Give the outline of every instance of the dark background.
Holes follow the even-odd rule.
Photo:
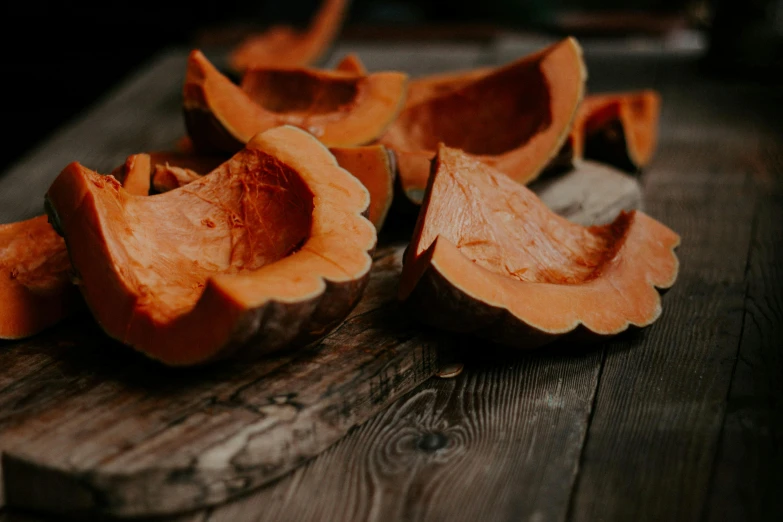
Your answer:
[[[209,36],[239,34],[240,30],[282,22],[304,26],[318,6],[320,0],[221,0],[217,2],[171,2],[143,0],[119,0],[108,3],[47,1],[28,2],[18,1],[3,4],[1,31],[5,69],[2,76],[5,136],[0,159],[0,172],[6,168],[34,145],[48,137],[55,129],[90,105],[166,46],[175,45],[195,46]],[[658,17],[684,16],[690,23],[697,23],[721,4],[741,6],[728,9],[727,25],[735,39],[737,15],[756,19],[768,16],[770,0],[745,0],[741,2],[714,0],[487,0],[473,1],[353,0],[344,31],[344,36],[373,34],[355,30],[364,27],[402,28],[475,24],[534,31],[578,31],[573,27],[558,27],[558,14],[574,11],[592,13],[630,11],[654,21]],[[632,30],[640,30],[637,22]]]

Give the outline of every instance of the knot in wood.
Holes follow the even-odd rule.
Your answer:
[[[422,435],[418,440],[417,447],[424,452],[433,452],[443,448],[447,445],[448,441],[447,436],[439,432],[430,432]]]

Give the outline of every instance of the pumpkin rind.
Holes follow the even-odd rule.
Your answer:
[[[359,299],[367,281],[377,234],[363,214],[370,202],[366,188],[337,164],[327,149],[308,133],[286,125],[255,136],[244,149],[214,171],[187,186],[148,199],[129,195],[110,177],[101,177],[74,162],[65,168],[47,193],[51,217],[63,232],[74,267],[82,276],[81,294],[107,334],[166,364],[187,365],[204,363],[240,351],[245,358],[311,342],[329,331],[346,316]]]
[[[253,69],[246,71],[241,88],[219,72],[200,51],[194,49],[189,56],[183,96],[186,127],[196,149],[203,152],[220,152],[232,154],[240,149],[255,134],[285,124],[296,126],[308,131],[328,146],[350,146],[367,144],[377,139],[396,118],[404,102],[408,75],[397,72],[384,72],[361,76],[351,73],[300,68],[279,69]]]
[[[655,321],[661,313],[659,289],[671,287],[677,277],[678,263],[674,250],[679,243],[679,235],[640,211],[621,213],[613,223],[604,226],[582,227],[553,214],[530,190],[462,152],[441,146],[411,243],[406,251],[399,296],[423,321],[443,329],[474,334],[516,348],[536,348],[580,327],[598,335],[613,335],[632,325],[645,326]]]
[[[568,38],[538,52],[491,71],[483,69],[456,75],[443,75],[422,83],[417,94],[410,95],[403,110],[381,139],[382,143],[394,150],[398,158],[398,174],[405,193],[416,203],[421,203],[415,197],[423,193],[430,170],[430,161],[439,142],[461,149],[523,184],[536,178],[561,148],[568,135],[584,91],[586,73],[579,44],[572,38]]]
[[[314,63],[322,57],[340,31],[349,0],[325,0],[306,31],[299,32],[287,26],[275,26],[263,33],[247,37],[230,53],[229,64],[236,71],[241,72],[254,67],[305,66]]]

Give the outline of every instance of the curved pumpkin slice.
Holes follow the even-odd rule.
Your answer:
[[[364,215],[370,200],[366,188],[337,164],[327,149],[308,133],[285,125],[254,137],[244,149],[207,176],[177,190],[146,198],[128,195],[112,177],[102,177],[74,162],[64,169],[47,192],[49,214],[64,235],[75,271],[81,275],[83,296],[99,324],[111,336],[168,365],[188,365],[202,363],[221,357],[244,345],[243,355],[251,356],[309,342],[325,334],[347,315],[357,302],[367,282],[377,233]]]
[[[57,323],[75,309],[79,296],[70,279],[70,264],[64,241],[49,224],[46,216],[39,216],[32,219],[0,226],[0,339],[18,339],[31,336]]]
[[[19,339],[32,336],[58,323],[78,308],[79,292],[71,282],[71,267],[65,242],[49,223],[44,215],[24,221],[0,226],[0,339]],[[130,156],[124,164],[114,170],[113,174],[118,175],[129,193],[137,195],[148,195],[150,182],[149,157],[145,155]]]
[[[393,201],[395,170],[391,153],[382,144],[358,147],[334,147],[329,149],[335,157],[339,165],[354,175],[369,191],[371,200],[368,217],[375,226],[376,230],[380,231]]]
[[[639,171],[649,163],[656,148],[661,99],[658,93],[652,90],[591,95],[587,96],[581,105],[569,140],[575,157],[593,159],[633,172]]]
[[[341,28],[349,0],[325,0],[306,31],[299,32],[287,26],[274,26],[264,33],[248,37],[230,54],[229,63],[234,70],[241,72],[254,67],[307,66],[319,60],[335,39]]]
[[[294,125],[308,131],[328,146],[349,146],[366,144],[378,138],[397,116],[402,107],[406,90],[407,75],[396,72],[384,72],[361,76],[350,73],[299,68],[293,69],[254,69],[247,72],[240,88],[217,70],[200,51],[194,50],[189,57],[183,94],[186,127],[197,150],[201,151],[235,153],[255,134],[285,124]]]
[[[416,105],[407,105],[380,141],[394,150],[398,155],[400,181],[408,197],[417,204],[422,201],[415,196],[423,193],[430,170],[430,161],[439,143],[461,149],[524,184],[535,178],[558,152],[568,135],[583,93],[586,74],[579,45],[572,37],[489,73],[479,72],[477,77],[439,95],[428,96]]]
[[[359,57],[356,53],[349,53],[339,62],[335,68],[338,71],[351,73],[364,76],[369,73]]]
[[[441,147],[410,246],[406,252],[399,295],[422,319],[435,326],[459,332],[468,332],[517,348],[537,347],[581,326],[596,334],[609,335],[623,331],[631,324],[644,327],[657,319],[662,309],[657,289],[672,286],[679,270],[674,248],[680,243],[678,234],[639,211],[621,213],[611,225],[583,227],[554,214],[528,189],[459,150]]]

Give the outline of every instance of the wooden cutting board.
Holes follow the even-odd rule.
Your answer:
[[[222,502],[280,477],[332,445],[353,428],[437,373],[439,356],[448,352],[452,337],[423,327],[397,303],[395,297],[407,230],[400,224],[378,246],[368,288],[361,302],[345,322],[316,347],[268,358],[253,364],[228,362],[201,369],[170,369],[154,363],[105,337],[86,313],[27,341],[0,343],[0,445],[5,502],[11,506],[69,515],[147,516],[176,513]],[[180,76],[170,74],[171,65],[184,63],[184,52],[163,57],[144,74],[0,179],[0,219],[7,220],[2,203],[16,202],[14,220],[34,214],[26,202],[43,192],[56,171],[44,175],[34,166],[81,158],[68,157],[68,150],[85,151],[73,144],[116,141],[96,161],[104,172],[130,153],[153,148],[143,137],[144,120],[118,127],[117,119],[134,111],[152,118],[166,129],[178,129]],[[588,161],[574,171],[537,182],[533,188],[551,208],[577,222],[589,224],[610,221],[620,209],[640,208],[641,190],[637,180]],[[134,150],[117,144],[135,128],[139,133]],[[159,136],[173,141],[174,132]]]

